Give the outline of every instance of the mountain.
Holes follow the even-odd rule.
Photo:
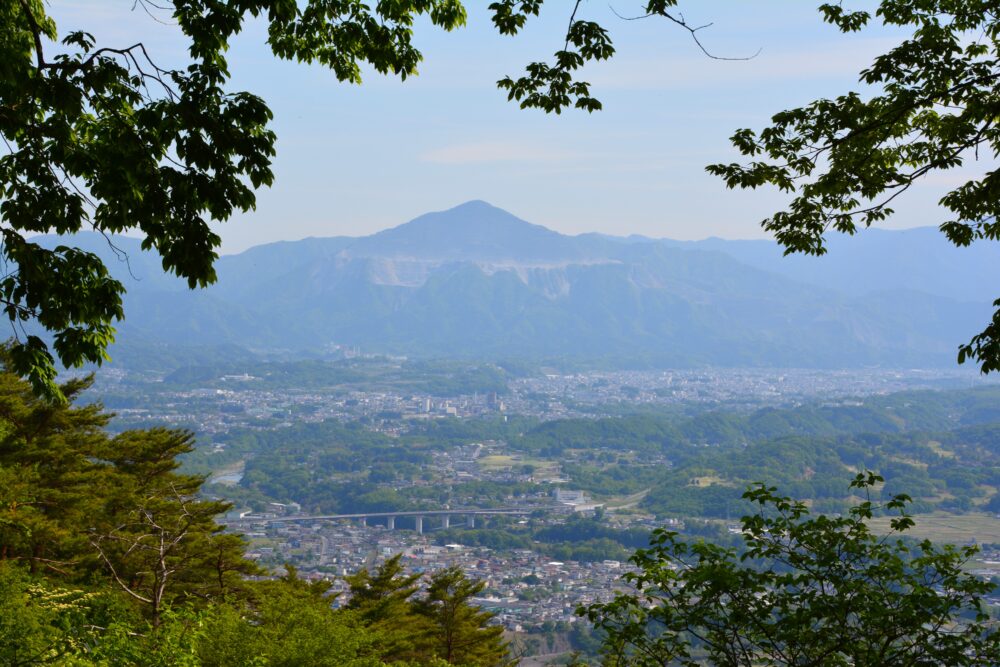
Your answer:
[[[504,262],[562,262],[585,259],[600,254],[589,252],[586,244],[580,242],[578,238],[565,236],[541,226],[529,223],[483,201],[471,201],[446,211],[425,214],[409,222],[358,240],[349,246],[348,251],[352,256],[465,262],[472,261]]]
[[[304,353],[347,344],[368,351],[432,357],[483,358],[568,358],[621,366],[756,365],[824,367],[867,365],[926,366],[954,364],[956,346],[970,337],[989,317],[990,287],[1000,284],[1000,269],[984,251],[956,252],[930,230],[872,232],[837,245],[824,258],[780,258],[780,251],[769,242],[708,240],[693,243],[591,234],[567,236],[527,222],[484,202],[469,202],[363,238],[338,237],[269,244],[218,259],[219,284],[196,292],[161,271],[158,257],[142,251],[134,239],[114,238],[115,251],[102,236],[81,234],[73,242],[100,255],[128,289],[119,339],[130,345],[225,346]],[[45,244],[67,242],[44,236]]]
[[[678,246],[723,252],[748,265],[779,274],[800,282],[827,287],[849,294],[862,294],[877,290],[894,289],[916,290],[943,297],[989,302],[1000,296],[1000,266],[995,245],[985,242],[975,243],[965,248],[955,247],[938,229],[926,227],[904,230],[868,229],[855,236],[833,235],[828,240],[829,252],[823,256],[791,255],[783,258],[781,247],[768,240],[734,241],[715,238],[691,243],[671,242]]]

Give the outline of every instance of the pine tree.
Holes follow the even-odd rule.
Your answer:
[[[488,625],[493,615],[469,603],[485,586],[484,582],[471,581],[458,567],[452,567],[434,574],[431,578],[426,596],[413,604],[416,612],[430,623],[432,629],[430,635],[431,647],[435,655],[451,664],[456,664],[482,667],[504,664],[508,648],[502,638],[503,627]]]
[[[0,561],[26,566],[29,574],[56,578],[65,583],[93,582],[95,572],[105,572],[118,588],[147,609],[155,625],[166,601],[221,599],[242,585],[243,577],[258,570],[243,557],[244,543],[238,536],[224,534],[214,518],[229,507],[226,503],[199,498],[203,478],[179,473],[179,457],[193,450],[193,437],[189,432],[163,429],[129,431],[111,438],[105,430],[110,418],[100,405],[73,406],[72,402],[91,385],[92,377],[72,380],[60,386],[69,403],[52,402],[36,397],[29,384],[10,371],[4,350],[0,349]]]
[[[426,654],[426,637],[431,629],[425,619],[415,613],[411,599],[418,589],[419,574],[404,575],[400,553],[386,560],[373,574],[366,568],[344,578],[350,586],[350,599],[345,608],[356,612],[363,623],[371,630],[382,634],[381,658],[387,662],[419,659]]]
[[[172,599],[192,597],[202,598],[214,594],[223,597],[235,574],[253,572],[253,567],[242,558],[243,541],[219,535],[222,529],[214,518],[229,509],[228,503],[203,499],[198,496],[203,481],[202,477],[177,474],[177,457],[193,449],[193,437],[189,432],[154,429],[127,433],[109,441],[107,459],[113,463],[118,482],[114,490],[109,490],[105,516],[88,530],[88,540],[114,582],[128,595],[147,607],[154,626],[158,625],[163,606]]]
[[[103,430],[110,418],[96,406],[73,407],[70,403],[58,404],[37,399],[29,385],[7,370],[4,354],[0,350],[0,560],[22,563],[33,573],[43,572],[65,576],[79,574],[86,543],[80,528],[99,511],[101,490],[108,488],[111,471],[97,460],[107,438]],[[69,381],[61,386],[63,394],[72,400],[91,385],[91,378]]]
[[[401,554],[397,554],[383,563],[373,574],[366,568],[344,578],[350,587],[350,599],[346,607],[358,611],[365,620],[373,623],[396,617],[407,607],[409,600],[418,589],[417,581],[421,578],[419,574],[404,575],[401,560]]]

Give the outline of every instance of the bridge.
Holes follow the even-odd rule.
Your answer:
[[[365,526],[369,519],[385,519],[387,528],[391,530],[395,529],[396,518],[413,517],[415,521],[415,529],[417,533],[424,533],[424,518],[440,517],[440,529],[449,529],[452,516],[465,516],[467,528],[475,528],[475,517],[496,516],[527,516],[534,512],[558,509],[554,506],[544,506],[542,507],[467,509],[432,510],[420,510],[321,515],[297,515],[262,519],[264,523],[272,524],[279,523],[306,523],[318,521],[358,520]]]

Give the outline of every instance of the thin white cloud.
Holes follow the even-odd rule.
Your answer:
[[[459,165],[464,164],[507,162],[560,162],[578,158],[577,154],[561,149],[515,142],[488,141],[460,144],[443,147],[426,152],[419,157],[421,161],[430,163]]]
[[[899,43],[898,39],[890,37],[843,39],[837,42],[823,43],[797,51],[763,51],[752,59],[744,61],[718,61],[697,55],[681,57],[637,58],[619,57],[592,67],[592,73],[587,78],[597,86],[615,89],[711,88],[726,85],[769,84],[844,77],[856,79],[859,72],[871,65],[874,58]]]

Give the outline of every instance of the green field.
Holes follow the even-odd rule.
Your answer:
[[[991,514],[975,513],[960,515],[940,512],[940,513],[914,515],[915,526],[904,534],[921,539],[929,539],[934,542],[963,545],[974,541],[980,543],[1000,543],[1000,519]],[[889,532],[890,517],[879,517],[871,521],[872,528],[878,532]]]
[[[485,471],[493,471],[530,466],[534,469],[533,475],[536,479],[557,476],[559,471],[559,464],[553,461],[539,458],[525,457],[518,455],[505,455],[495,454],[482,457],[477,462],[480,468]]]

